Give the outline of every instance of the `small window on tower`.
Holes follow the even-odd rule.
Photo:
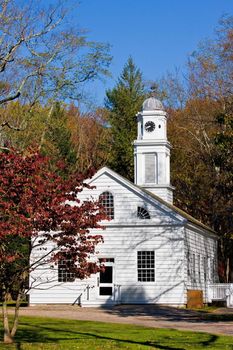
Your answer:
[[[141,219],[150,219],[150,215],[148,211],[144,208],[142,207],[138,207],[137,210],[137,217]]]
[[[110,192],[106,191],[102,193],[99,198],[100,203],[101,203],[105,210],[105,212],[109,219],[114,219],[114,198],[112,194]]]

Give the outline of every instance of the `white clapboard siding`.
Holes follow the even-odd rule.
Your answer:
[[[120,230],[114,227],[109,227],[102,232],[104,239],[104,244],[100,244],[98,248],[99,256],[106,257],[112,257],[115,259],[114,282],[121,286],[121,302],[130,303],[156,302],[160,303],[177,304],[183,304],[183,264],[182,260],[183,252],[183,242],[181,229],[168,230],[168,232],[164,231],[162,227],[149,227],[147,232],[143,232],[141,228],[131,228],[127,227]],[[42,303],[73,303],[79,295],[83,293],[86,285],[96,286],[90,291],[94,300],[98,293],[96,284],[97,276],[91,278],[84,281],[76,281],[72,283],[64,283],[60,284],[54,282],[54,287],[51,289],[49,285],[45,285],[45,289],[36,290],[31,293],[30,300],[31,304]],[[155,282],[145,283],[137,282],[137,250],[155,250]],[[46,274],[41,275],[45,280],[50,274],[48,269]],[[53,268],[53,274],[57,271]],[[36,274],[40,275],[39,269]],[[51,299],[51,290],[53,296]],[[136,289],[137,291],[132,294]]]
[[[207,300],[207,294],[208,284],[215,282],[212,269],[215,268],[215,279],[217,275],[216,266],[215,267],[212,265],[217,263],[217,237],[203,229],[203,230],[198,229],[189,225],[185,230],[184,243],[185,241],[185,258],[184,271],[187,289],[202,290],[204,297],[204,301]],[[193,253],[195,256],[195,276],[193,276]],[[205,269],[204,262],[204,257],[205,257],[207,265]],[[190,264],[190,272],[188,275],[188,266]]]
[[[97,246],[96,258],[114,258],[113,271],[113,295],[109,297],[99,296],[99,273],[83,281],[77,280],[71,283],[57,283],[57,266],[52,267],[48,264],[44,269],[38,269],[32,272],[30,281],[41,279],[39,287],[30,292],[30,304],[45,303],[80,303],[85,306],[94,306],[103,304],[126,303],[160,303],[172,305],[184,305],[186,301],[186,290],[192,287],[187,275],[187,253],[188,249],[198,254],[208,252],[208,256],[212,257],[216,256],[216,238],[196,225],[188,225],[188,219],[168,205],[164,201],[160,201],[154,196],[134,185],[108,170],[100,170],[89,184],[96,187],[92,189],[84,189],[79,196],[81,202],[89,198],[98,199],[101,193],[105,191],[111,192],[114,197],[114,219],[110,221],[103,221],[104,230],[92,230],[92,234],[102,234],[104,242]],[[155,251],[155,282],[139,282],[137,272],[137,251]],[[150,213],[150,219],[143,219],[137,218],[137,210],[138,206],[144,207]],[[44,280],[45,288],[41,288]],[[196,284],[196,289],[202,286]],[[41,254],[37,250],[36,255]]]
[[[154,218],[158,223],[158,220],[166,222],[174,220],[174,217],[168,215],[167,211],[163,210],[159,204],[156,205],[155,202],[151,203],[146,198],[144,194],[144,196],[137,191],[129,190],[126,184],[121,183],[104,173],[101,177],[99,177],[94,181],[90,184],[96,186],[96,188],[90,190],[86,189],[80,193],[79,198],[84,200],[91,195],[94,199],[98,199],[100,194],[105,191],[108,191],[112,193],[114,197],[115,214],[114,222],[125,221],[131,221],[135,222],[135,218],[137,218],[137,207],[140,206],[144,207],[145,209],[149,211],[152,221]]]

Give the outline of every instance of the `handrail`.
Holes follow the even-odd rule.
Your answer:
[[[72,304],[73,307],[76,303],[78,299],[79,301],[79,305],[81,305],[81,299],[82,295],[86,292],[84,291],[87,291],[87,300],[89,300],[90,296],[90,289],[95,287],[94,285],[90,286],[91,285],[87,284],[81,293],[75,300]]]

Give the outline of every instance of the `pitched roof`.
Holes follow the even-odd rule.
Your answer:
[[[124,183],[130,187],[143,193],[148,197],[149,197],[153,200],[155,200],[164,206],[168,208],[185,219],[189,222],[210,232],[216,235],[216,232],[212,229],[190,215],[184,211],[172,204],[167,202],[158,196],[152,193],[144,188],[140,186],[136,185],[124,177],[107,167],[104,167],[97,171],[97,173],[87,182],[92,182],[93,180],[97,178],[104,173],[108,173],[108,174]]]
[[[198,220],[193,217],[181,209],[172,204],[167,202],[161,198],[154,194],[142,188],[143,191],[152,197],[153,197],[161,203],[162,203],[179,214],[190,222],[207,230],[213,233],[214,234],[216,234],[216,232],[212,229]]]

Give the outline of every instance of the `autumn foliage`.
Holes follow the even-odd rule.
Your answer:
[[[98,264],[88,258],[95,252],[96,245],[102,241],[101,235],[92,235],[89,229],[100,228],[99,222],[104,216],[97,202],[91,201],[78,202],[77,195],[85,187],[83,175],[75,175],[65,181],[56,173],[49,170],[49,160],[37,152],[27,151],[26,155],[13,150],[0,153],[0,283],[2,287],[3,300],[6,304],[9,293],[14,289],[18,301],[28,287],[28,280],[29,272],[39,266],[49,262],[54,264],[68,255],[73,260],[72,272],[76,278],[82,279],[99,270]],[[30,260],[32,249],[49,246],[38,260]],[[9,325],[4,327],[9,338],[15,334],[10,334]],[[91,172],[85,175],[90,176]]]

